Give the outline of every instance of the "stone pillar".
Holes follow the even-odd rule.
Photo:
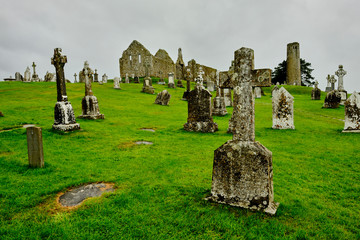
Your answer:
[[[77,83],[77,77],[76,79],[77,75],[75,72],[74,76],[75,80],[74,78],[74,83]]]
[[[297,85],[301,86],[301,78],[300,57],[300,53],[299,44],[298,42],[295,42],[287,44],[287,64],[286,81],[288,85]]]
[[[94,82],[98,82],[98,76],[97,69],[95,69],[94,78]]]
[[[40,168],[44,167],[43,143],[42,140],[42,129],[39,127],[28,127],[27,130],[27,136],[28,154],[29,166],[32,167],[36,168]]]
[[[235,52],[235,72],[238,75],[233,83],[234,89],[234,113],[233,111],[234,123],[233,140],[228,141],[224,144],[214,151],[214,157],[212,181],[211,196],[206,199],[224,204],[256,210],[260,210],[273,215],[276,213],[279,203],[274,202],[273,184],[272,153],[260,143],[255,141],[254,106],[254,99],[252,91],[253,79],[254,75],[253,64],[254,53],[252,49],[242,48]]]
[[[71,104],[68,100],[66,92],[66,82],[64,74],[64,66],[67,61],[67,57],[62,55],[61,54],[61,48],[54,48],[54,55],[52,59],[51,58],[51,62],[55,67],[56,71],[57,93],[57,102],[55,106],[54,115],[55,120],[54,121],[53,128],[60,131],[69,131],[76,130],[80,129],[80,125],[76,122],[74,112]]]

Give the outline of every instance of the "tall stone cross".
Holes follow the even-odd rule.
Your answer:
[[[337,80],[336,79],[334,75],[331,75],[330,78],[329,82],[331,83],[331,90],[335,90],[335,84]]]
[[[255,114],[254,105],[253,87],[271,87],[271,69],[254,69],[254,50],[247,48],[241,48],[235,52],[235,66],[234,73],[231,84],[234,90],[234,100],[233,104],[234,108],[232,116],[229,122],[229,127],[228,132],[233,132],[233,140],[254,141],[255,139],[255,125],[254,118]]]
[[[36,65],[35,62],[33,62],[32,66],[33,68],[33,70],[34,74],[33,72],[34,76],[36,73],[35,69]]]
[[[196,82],[202,86],[203,86],[203,76],[204,72],[202,68],[203,67],[199,67],[199,71],[197,81]]]
[[[74,74],[75,80],[74,82],[76,83],[77,81],[76,76],[77,78],[77,74],[76,73]]]
[[[85,82],[85,96],[93,96],[92,88],[91,84],[91,80],[90,80],[88,75],[89,71],[88,73],[88,68],[84,68]]]
[[[151,65],[150,66],[150,62],[148,58],[146,58],[145,63],[145,74],[146,76],[144,77],[150,77],[149,69]]]
[[[343,69],[343,65],[339,65],[339,69],[335,72],[335,75],[339,76],[338,77],[338,89],[339,91],[343,91],[344,90],[343,81],[343,77],[348,73]]]
[[[67,63],[67,57],[62,55],[61,56],[62,49],[60,48],[55,48],[54,51],[54,55],[51,60],[51,64],[55,66],[56,72],[57,92],[57,101],[59,102],[64,101],[66,102],[67,100],[66,87],[65,83],[64,68],[65,63]]]

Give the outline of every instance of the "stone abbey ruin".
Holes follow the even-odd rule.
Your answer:
[[[211,67],[205,66],[198,63],[193,59],[189,61],[187,67],[184,63],[181,48],[178,49],[178,57],[175,63],[164,49],[159,49],[154,56],[152,55],[149,50],[144,47],[140,42],[134,40],[127,49],[123,51],[121,58],[119,59],[120,71],[121,76],[129,75],[129,76],[133,75],[137,77],[145,77],[148,70],[151,77],[168,78],[169,73],[175,73],[175,79],[187,80],[187,70],[190,69],[190,79],[188,80],[194,81],[194,79],[197,75],[201,66],[204,73],[204,80],[207,81],[209,80],[215,82],[216,80],[216,72],[217,70]]]

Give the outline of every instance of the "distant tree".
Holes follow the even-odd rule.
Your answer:
[[[300,58],[301,77],[302,85],[305,86],[310,86],[314,84],[314,81],[312,81],[314,78],[311,74],[314,69],[310,68],[311,67],[311,63],[306,62],[304,59]],[[286,79],[287,63],[285,59],[283,62],[279,63],[272,73],[272,84],[276,84],[278,81],[281,85],[282,84],[286,83]]]

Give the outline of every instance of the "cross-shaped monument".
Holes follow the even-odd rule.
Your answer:
[[[75,78],[74,83],[77,83],[77,78],[76,80],[77,74],[75,72],[74,76]]]
[[[348,73],[343,69],[343,65],[339,65],[339,69],[335,72],[335,75],[338,76],[338,90],[341,91],[345,90],[344,88],[343,81],[343,77]]]
[[[32,65],[33,69],[33,75],[37,74],[36,73],[35,69],[36,65],[34,61]]]
[[[68,100],[66,92],[66,82],[64,74],[64,66],[67,61],[67,57],[60,54],[62,52],[61,48],[54,48],[54,55],[51,60],[51,64],[55,67],[56,71],[57,93],[57,102],[55,106],[55,111],[54,109],[55,117],[54,115],[55,120],[53,126],[54,129],[62,131],[70,131],[80,129],[80,125],[76,122],[74,112],[71,104]]]
[[[232,120],[233,134],[233,138],[214,151],[214,157],[211,196],[206,199],[234,206],[246,208],[254,210],[261,210],[270,214],[275,214],[279,204],[274,202],[273,186],[272,175],[272,153],[264,146],[260,143],[255,141],[254,102],[254,98],[252,88],[255,86],[269,86],[271,79],[271,69],[254,70],[254,50],[247,48],[241,48],[235,52],[235,68],[234,70],[237,75],[232,83],[234,88],[234,110]]]

